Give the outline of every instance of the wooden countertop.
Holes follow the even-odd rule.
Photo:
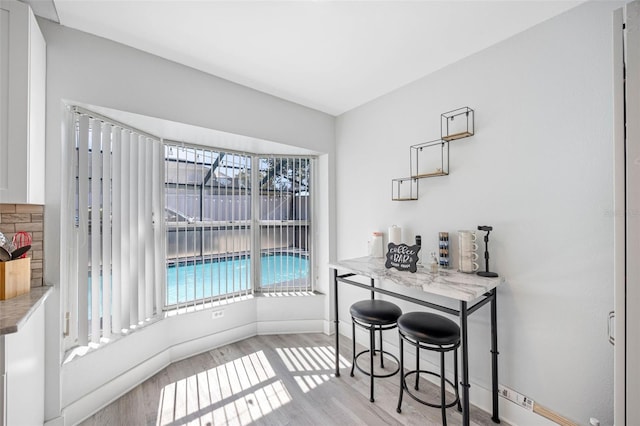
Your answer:
[[[52,286],[32,287],[30,292],[7,300],[0,301],[0,335],[4,335],[18,332],[36,310],[46,299],[52,290]]]

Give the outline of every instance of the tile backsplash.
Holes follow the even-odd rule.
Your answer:
[[[44,229],[44,205],[18,204],[0,204],[0,231],[9,239],[13,238],[14,234],[20,231],[24,231],[30,234],[32,238],[31,249],[28,254],[31,259],[31,287],[43,286],[43,264],[44,260],[43,251]]]

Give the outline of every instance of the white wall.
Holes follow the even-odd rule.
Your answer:
[[[334,157],[334,117],[282,100],[128,47],[40,19],[40,25],[47,43],[46,201],[45,218],[45,283],[56,287],[47,309],[47,328],[46,395],[45,418],[53,423],[62,423],[61,412],[67,406],[71,423],[87,415],[87,407],[99,407],[130,386],[133,377],[144,378],[156,368],[171,360],[189,355],[180,350],[203,350],[207,344],[219,344],[229,340],[275,329],[279,323],[284,329],[309,331],[302,323],[322,331],[323,323],[309,322],[309,315],[322,319],[324,298],[307,298],[299,303],[299,312],[268,305],[278,301],[254,303],[252,315],[239,315],[246,311],[242,307],[233,315],[226,314],[223,322],[211,326],[195,314],[172,320],[120,341],[62,369],[61,325],[63,316],[60,307],[60,253],[65,253],[65,242],[60,240],[60,184],[63,180],[61,139],[64,101],[69,100],[176,122],[243,135],[307,149],[323,154],[323,158]],[[318,260],[325,262],[329,255],[329,229],[323,228],[317,242]],[[328,163],[320,160],[321,169],[317,189],[322,194],[329,194]],[[318,224],[329,224],[330,203],[323,203],[318,208]],[[100,369],[109,360],[119,360],[106,369]],[[321,277],[326,268],[315,267]],[[188,339],[184,337],[184,330],[191,330]],[[181,330],[166,330],[178,324]],[[173,346],[183,344],[179,350]]]
[[[437,248],[437,231],[455,231],[493,224],[491,243],[492,268],[506,278],[507,284],[498,291],[500,382],[534,399],[538,403],[585,425],[593,415],[605,425],[613,424],[613,350],[607,340],[607,314],[613,307],[613,218],[612,41],[611,12],[620,3],[590,2],[347,113],[337,118],[336,153],[337,258],[366,255],[366,241],[373,230],[386,230],[393,223],[405,228],[404,240],[411,243],[415,234],[422,234],[425,252]],[[467,105],[476,111],[476,136],[450,143],[450,176],[421,180],[418,202],[391,202],[391,178],[409,176],[409,145],[439,138],[440,113]],[[490,389],[489,312],[484,308],[470,317],[471,397],[478,402],[479,388]],[[346,291],[340,306],[342,319],[348,316],[348,306],[362,294]],[[403,309],[417,309],[405,304]]]

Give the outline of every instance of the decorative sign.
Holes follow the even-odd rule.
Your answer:
[[[386,268],[395,268],[401,271],[408,271],[415,273],[417,270],[418,253],[421,247],[418,245],[409,246],[405,244],[400,244],[388,243],[388,251],[386,257],[387,259],[385,265]]]

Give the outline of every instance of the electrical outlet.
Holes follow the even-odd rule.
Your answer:
[[[498,390],[499,396],[509,400],[514,403],[530,411],[533,411],[534,401],[531,399],[501,384],[499,384]]]
[[[217,310],[212,312],[212,319],[218,319],[223,317],[224,315],[224,310]]]

